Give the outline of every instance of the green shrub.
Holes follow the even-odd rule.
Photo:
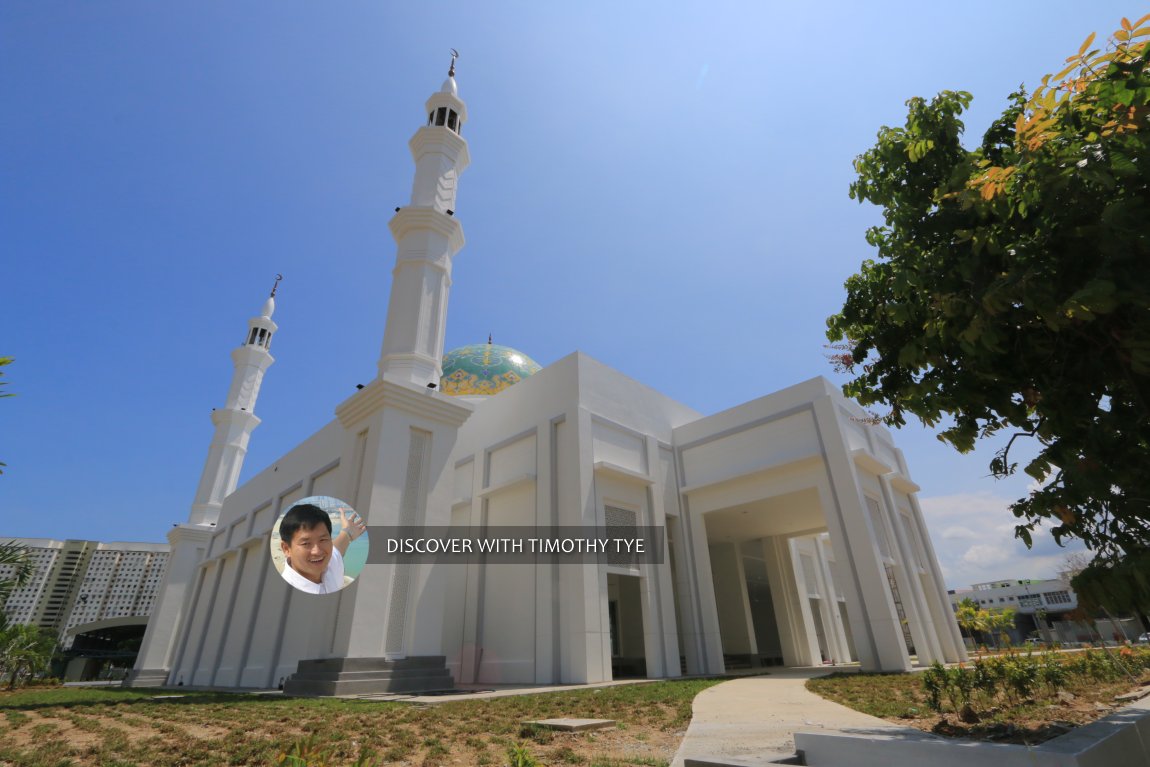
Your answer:
[[[1075,677],[1081,683],[1112,682],[1127,676],[1134,680],[1144,669],[1150,669],[1150,648],[1123,648],[1115,653],[1092,650],[1070,656],[1051,651],[1040,653],[1010,653],[1000,656],[976,659],[971,669],[961,664],[953,668],[947,668],[937,662],[920,675],[929,708],[940,713],[947,709],[960,714],[975,702],[984,710],[1005,703],[1019,705],[1030,699],[1043,687],[1052,695],[1066,688]]]
[[[507,754],[509,762],[509,767],[539,767],[537,760],[532,756],[527,748],[525,744],[515,744],[509,748]]]

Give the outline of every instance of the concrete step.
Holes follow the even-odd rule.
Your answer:
[[[297,667],[297,672],[285,681],[283,694],[306,697],[314,697],[348,695],[365,695],[385,693],[418,693],[454,690],[454,681],[446,667],[444,656],[421,656],[395,660],[380,658],[337,658],[302,660]]]

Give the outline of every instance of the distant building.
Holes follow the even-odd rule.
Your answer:
[[[63,649],[71,649],[78,635],[105,633],[113,628],[116,633],[142,633],[154,605],[167,563],[170,549],[168,544],[128,542],[103,543],[94,541],[17,538],[14,542],[27,548],[35,571],[30,583],[14,591],[3,607],[10,622],[36,625],[58,635]],[[0,566],[0,577],[12,574],[12,566]]]
[[[1077,596],[1068,582],[1060,579],[1034,580],[1004,580],[976,583],[968,590],[951,590],[947,592],[953,609],[964,599],[969,598],[984,610],[999,610],[1013,607],[1021,614],[1033,615],[1040,610],[1049,615],[1070,612],[1078,608]]]
[[[1014,642],[1033,640],[1067,644],[1096,642],[1100,640],[1121,642],[1134,639],[1143,629],[1134,618],[1126,618],[1110,620],[1098,615],[1087,616],[1077,612],[1079,607],[1077,595],[1067,580],[1059,579],[1032,580],[1004,579],[976,584],[965,590],[949,590],[948,594],[952,609],[956,611],[960,602],[968,598],[983,610],[994,611],[1012,608],[1017,612],[1014,630],[1008,632]]]

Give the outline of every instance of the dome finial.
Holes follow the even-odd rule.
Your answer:
[[[492,345],[493,342],[491,333],[489,333],[488,342],[487,340],[488,345]]]
[[[454,77],[455,73],[455,63],[459,55],[458,51],[451,47],[451,63],[448,74],[449,77]]]
[[[273,286],[269,296],[270,298],[274,298],[275,295],[278,288],[278,284],[283,278],[282,274],[277,273]]]

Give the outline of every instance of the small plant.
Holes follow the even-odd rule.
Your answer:
[[[1031,697],[1039,679],[1039,671],[1037,663],[1032,658],[1023,656],[1009,658],[1004,664],[1006,684],[1013,695],[1017,703],[1021,703]]]
[[[525,744],[515,744],[509,748],[507,754],[509,763],[509,767],[539,767],[537,760],[531,754]]]

